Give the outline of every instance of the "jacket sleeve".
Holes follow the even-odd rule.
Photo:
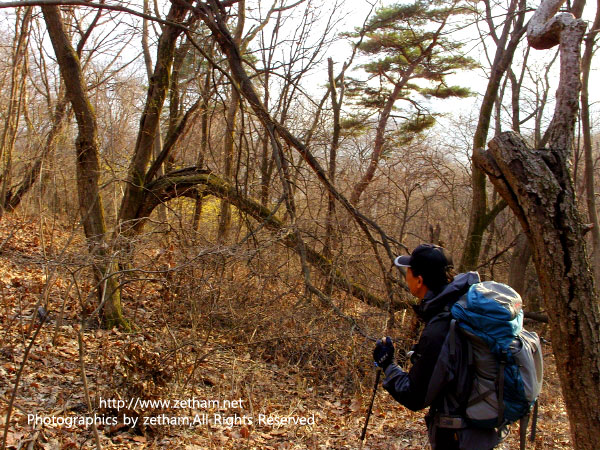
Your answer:
[[[408,373],[395,364],[389,365],[385,371],[386,377],[383,384],[384,388],[392,395],[394,399],[406,407],[414,411],[422,409],[429,406],[443,388],[448,377],[447,365],[438,363],[448,332],[449,320],[445,319],[433,319],[426,326],[415,348],[412,359],[413,365]]]

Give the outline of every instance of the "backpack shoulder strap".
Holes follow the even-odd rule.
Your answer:
[[[458,392],[448,392],[446,395],[451,404],[454,411],[458,411],[460,414],[464,414],[469,402],[469,395],[473,381],[474,363],[472,346],[469,340],[464,338],[460,327],[457,320],[452,318],[450,322],[448,337],[448,344],[449,356],[455,370],[461,373],[455,373],[455,380]]]

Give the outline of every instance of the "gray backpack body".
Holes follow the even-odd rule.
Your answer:
[[[475,426],[483,428],[494,428],[517,421],[528,414],[541,391],[543,374],[543,358],[540,339],[537,334],[523,329],[522,325],[523,319],[522,302],[519,294],[507,285],[490,281],[473,284],[468,292],[455,303],[451,311],[455,324],[451,325],[451,332],[456,332],[467,345],[468,352],[467,367],[459,370],[467,370],[471,385],[464,409],[464,413],[468,422]]]

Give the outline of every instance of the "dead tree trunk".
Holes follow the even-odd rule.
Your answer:
[[[549,131],[549,149],[530,150],[523,139],[513,131],[504,133],[490,141],[488,151],[478,150],[475,154],[475,162],[485,172],[518,218],[532,245],[532,253],[548,312],[554,352],[563,393],[567,407],[574,449],[600,448],[600,309],[592,272],[587,258],[582,220],[577,210],[574,186],[569,167],[569,162],[580,89],[580,48],[586,24],[569,14],[554,16],[562,4],[560,0],[543,1],[531,21],[528,30],[529,43],[533,48],[544,49],[560,44],[561,71],[555,112]]]

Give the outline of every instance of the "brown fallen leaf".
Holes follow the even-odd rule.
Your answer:
[[[362,408],[362,402],[360,398],[356,397],[355,397],[350,404],[350,407],[351,411],[355,412],[359,412]]]

